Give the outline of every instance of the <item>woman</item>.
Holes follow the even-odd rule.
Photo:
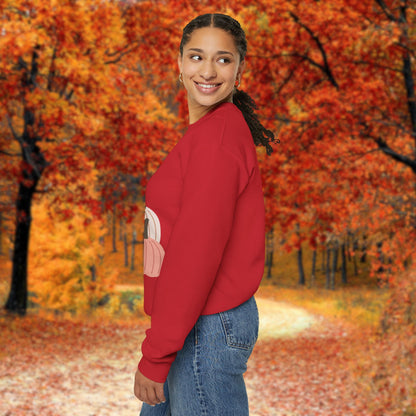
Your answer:
[[[264,263],[264,206],[260,175],[254,145],[264,145],[270,155],[274,135],[261,125],[253,111],[255,104],[247,94],[237,89],[245,67],[246,41],[245,34],[238,22],[226,15],[209,14],[196,17],[184,28],[178,60],[180,79],[187,92],[190,125],[186,133],[149,181],[146,193],[144,260],[145,312],[151,316],[151,326],[142,345],[142,356],[135,377],[135,395],[144,402],[141,415],[206,416],[248,415],[248,404],[243,375],[258,334],[258,311],[253,297],[262,278]]]

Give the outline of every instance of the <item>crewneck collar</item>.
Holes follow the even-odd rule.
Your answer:
[[[235,107],[235,104],[232,103],[227,101],[219,104],[210,110],[203,116],[195,122],[188,125],[188,130],[193,128],[197,126],[202,122],[207,119],[211,118],[218,110],[225,107],[226,106],[230,106]]]

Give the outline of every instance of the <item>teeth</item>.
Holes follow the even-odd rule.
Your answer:
[[[213,88],[217,86],[217,84],[203,84],[199,83],[197,84],[203,88]]]

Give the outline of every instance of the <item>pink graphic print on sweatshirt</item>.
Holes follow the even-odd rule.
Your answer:
[[[145,209],[144,243],[144,258],[143,273],[150,277],[157,277],[159,276],[165,252],[160,243],[161,237],[161,230],[159,218],[154,211],[147,207]]]

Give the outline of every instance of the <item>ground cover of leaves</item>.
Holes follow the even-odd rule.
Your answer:
[[[147,324],[145,320],[127,323],[91,322],[78,322],[34,316],[12,319],[1,316],[0,321],[0,416],[137,416],[141,405],[134,397],[132,391],[134,373],[139,357],[139,346]],[[249,363],[246,379],[252,416],[274,415],[279,416],[371,416],[365,406],[365,392],[359,389],[354,381],[354,348],[358,347],[357,333],[341,324],[333,323],[287,304],[264,299],[258,299],[261,320],[260,337]]]

